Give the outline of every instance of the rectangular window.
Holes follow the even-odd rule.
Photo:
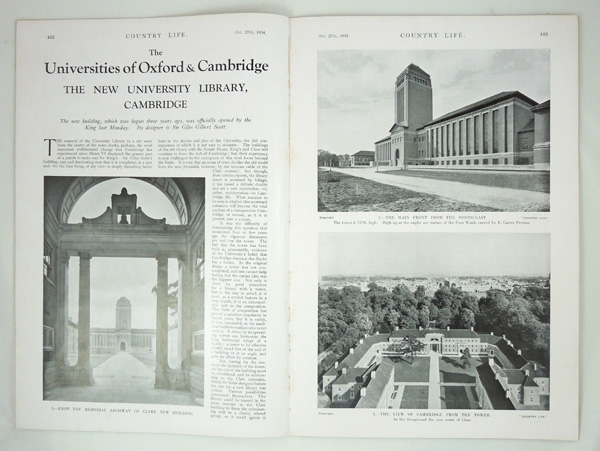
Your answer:
[[[479,145],[480,147],[479,139],[480,121],[480,117],[478,116],[473,117],[474,123],[474,153],[475,155],[479,154]]]
[[[451,149],[450,132],[450,124],[447,124],[446,127],[446,147],[447,155],[450,156]]]
[[[456,147],[456,124],[454,121],[452,124],[452,155],[455,156],[456,156],[457,152]]]
[[[452,160],[452,165],[456,165],[456,160]]]
[[[463,165],[463,160],[459,160],[459,165]]]
[[[483,140],[483,153],[485,154],[489,153],[489,145],[488,147],[489,139],[489,128],[488,123],[489,117],[489,113],[484,113],[483,116],[482,120]]]
[[[458,130],[458,145],[459,155],[463,155],[463,121],[459,121]]]
[[[498,110],[493,110],[492,113],[492,125],[491,129],[492,137],[492,142],[493,150],[492,148],[493,153],[498,153],[499,151],[499,144],[498,140],[499,136],[498,132],[499,126]]]
[[[465,124],[465,147],[466,151],[465,154],[468,155],[470,154],[469,147],[469,138],[471,127],[471,119],[467,117]]]
[[[503,146],[504,152],[508,152],[508,131],[507,126],[508,122],[507,121],[508,111],[508,107],[504,107],[504,116],[503,120],[504,124],[503,129]]]
[[[488,159],[483,159],[482,163],[483,165],[487,165],[489,163]]]
[[[508,165],[509,163],[508,162],[508,158],[504,158],[504,165]]]
[[[471,164],[471,160],[466,160],[466,165],[470,165]]]
[[[44,276],[50,279],[52,271],[53,255],[53,251],[51,247],[48,242],[45,242],[44,245],[43,269]]]
[[[440,129],[440,133],[441,150],[441,154],[442,156],[446,156],[446,147],[444,139],[444,129],[443,125]]]
[[[193,333],[192,339],[192,349],[194,353],[202,352],[204,351],[205,337],[205,333],[202,329],[202,331],[198,331]]]
[[[399,124],[403,122],[404,120],[404,86],[397,91],[396,98],[396,109],[397,121],[395,121]]]
[[[195,284],[200,283],[204,279],[205,267],[205,244],[206,243],[202,242],[196,251],[195,274]]]
[[[493,165],[497,165],[499,164],[499,160],[497,159],[492,159],[492,163]]]
[[[54,329],[50,327],[44,325],[43,328],[43,350],[46,351],[53,351],[54,349]]]

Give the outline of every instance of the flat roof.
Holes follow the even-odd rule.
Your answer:
[[[514,98],[518,98],[531,105],[532,107],[538,105],[536,101],[518,91],[504,91],[458,109],[441,116],[425,124],[417,129],[417,130],[457,117],[500,102]]]

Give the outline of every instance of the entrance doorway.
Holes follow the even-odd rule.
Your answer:
[[[120,344],[120,351],[126,351],[126,345],[124,341],[123,340]]]

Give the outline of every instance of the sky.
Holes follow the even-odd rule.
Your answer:
[[[117,300],[123,296],[131,300],[132,328],[156,328],[156,298],[151,289],[156,285],[157,271],[157,263],[155,259],[145,258],[118,258],[92,257],[90,265],[91,327],[103,327],[114,328],[116,319],[115,308]],[[73,223],[81,223],[81,217],[92,218],[101,215],[111,203],[111,194],[119,194],[124,186],[130,194],[138,195],[137,204],[150,217],[167,219],[167,224],[180,224],[175,208],[160,190],[145,182],[136,179],[120,178],[103,182],[90,189],[79,199],[73,209],[68,222]],[[69,265],[69,315],[74,322],[78,323],[79,257],[71,257]],[[177,259],[169,259],[169,283],[178,280]]]
[[[352,154],[360,150],[374,150],[374,142],[387,136],[394,121],[394,86],[396,78],[409,64],[414,63],[430,75],[433,89],[433,119],[449,112],[503,91],[518,90],[539,103],[550,99],[550,52],[546,50],[430,50],[408,51],[386,50],[338,50],[318,52],[318,148],[337,154]]]
[[[550,234],[500,233],[387,233],[367,232],[365,233],[320,233],[319,238],[319,276],[341,275],[368,276],[382,275],[412,277],[410,276],[491,276],[500,275],[523,276],[548,276],[550,269]]]

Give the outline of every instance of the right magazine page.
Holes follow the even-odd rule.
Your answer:
[[[578,181],[578,21],[576,16],[518,16],[510,17],[366,17],[293,19],[290,56],[291,226],[290,356],[291,434],[331,436],[521,438],[574,440],[578,438],[578,313],[579,294]]]

